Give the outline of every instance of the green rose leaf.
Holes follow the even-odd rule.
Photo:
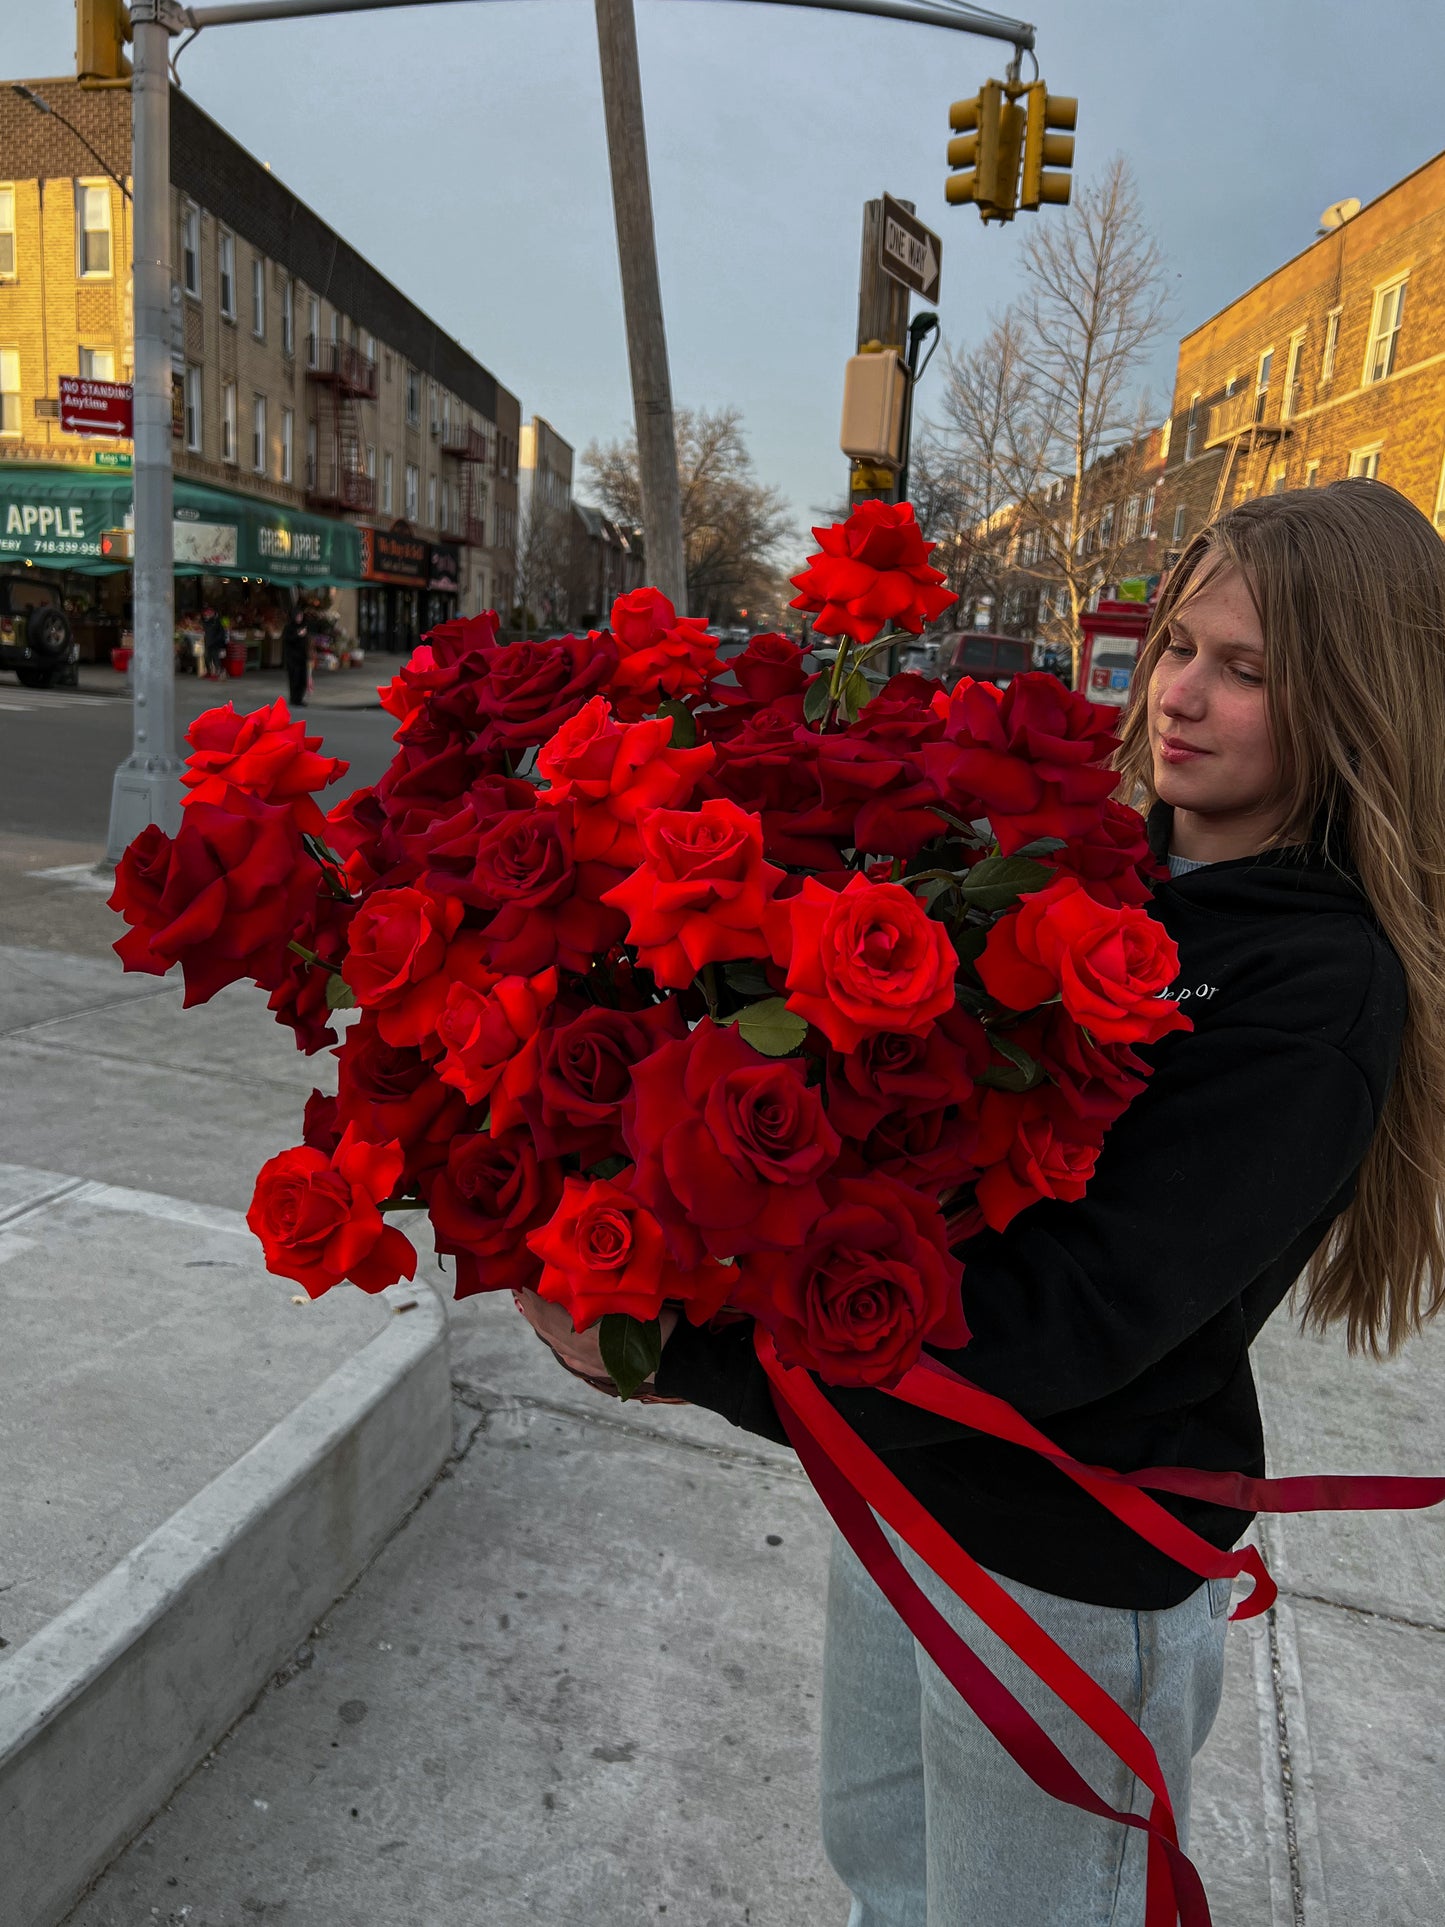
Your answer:
[[[1040,1064],[1006,1035],[990,1032],[990,1045],[1008,1061],[1001,1065],[991,1065],[982,1072],[978,1081],[990,1087],[1013,1092],[1026,1092],[1044,1081],[1044,1072]]]
[[[329,1010],[351,1009],[357,1007],[357,998],[351,987],[339,973],[334,972],[328,977],[325,997],[326,1005]]]
[[[801,1045],[806,1037],[807,1027],[806,1020],[788,1008],[783,998],[774,996],[744,1007],[723,1022],[736,1024],[744,1040],[762,1054],[774,1057],[784,1056]]]
[[[611,1180],[627,1169],[632,1161],[628,1157],[613,1153],[588,1168],[588,1175],[603,1180]]]
[[[872,699],[873,689],[866,676],[855,669],[846,677],[841,694],[841,706],[848,722],[855,722],[861,710]]]
[[[987,931],[976,924],[964,927],[952,927],[950,933],[956,952],[962,964],[971,964],[982,954],[987,942]]]
[[[1047,866],[1020,856],[1000,857],[987,858],[969,870],[961,883],[964,898],[971,907],[992,911],[1009,908],[1021,896],[1041,889],[1053,880],[1054,872]]]
[[[829,677],[825,674],[821,674],[808,687],[804,695],[803,706],[803,714],[806,721],[816,722],[821,720],[829,707]]]
[[[668,699],[658,706],[658,714],[671,717],[673,723],[671,746],[679,748],[690,748],[696,745],[696,724],[691,712],[678,699]]]
[[[723,966],[723,975],[728,986],[742,996],[753,998],[766,998],[773,993],[761,963],[748,960],[726,962]]]
[[[1066,847],[1064,839],[1052,836],[1040,836],[1013,853],[1015,858],[1022,857],[1026,858],[1046,855]]]
[[[628,1314],[603,1314],[599,1324],[599,1343],[604,1366],[618,1389],[620,1398],[625,1401],[633,1397],[640,1387],[659,1367],[662,1349],[660,1319],[642,1321]]]

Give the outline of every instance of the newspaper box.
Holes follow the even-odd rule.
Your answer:
[[[1079,619],[1084,636],[1081,652],[1078,688],[1093,704],[1121,711],[1127,702],[1132,675],[1149,625],[1150,606],[1141,602],[1104,601]]]

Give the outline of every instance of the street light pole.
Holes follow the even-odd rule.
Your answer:
[[[134,361],[133,747],[114,777],[106,861],[116,864],[133,838],[153,822],[171,834],[179,829],[182,763],[175,750],[173,492],[171,433],[169,128],[170,34],[184,23],[183,11],[170,0],[131,0]]]
[[[635,419],[644,538],[649,579],[670,600],[680,615],[687,613],[686,569],[672,399],[650,189],[633,0],[595,0],[602,82]]]

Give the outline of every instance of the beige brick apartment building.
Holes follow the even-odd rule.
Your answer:
[[[1170,555],[1218,509],[1249,494],[1325,484],[1350,474],[1377,476],[1403,492],[1445,529],[1445,159],[1443,153],[1362,208],[1181,340],[1157,519]]]
[[[217,581],[275,576],[279,587],[338,585],[343,624],[371,647],[408,647],[421,629],[457,609],[511,608],[514,590],[520,409],[517,398],[179,90],[171,92],[173,448],[177,481],[178,578]],[[52,114],[8,87],[0,90],[0,492],[65,494],[87,529],[85,552],[68,559],[88,575],[100,568],[93,534],[116,516],[125,491],[129,443],[63,433],[56,399],[62,374],[128,382],[133,369],[129,202],[130,98],[126,89],[95,91],[64,79],[28,83]],[[187,557],[186,518],[200,530],[232,529],[231,543],[209,535]],[[56,567],[55,556],[21,556],[14,541],[6,558]]]

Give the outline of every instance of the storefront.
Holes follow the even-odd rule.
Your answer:
[[[459,549],[453,545],[431,544],[429,548],[429,576],[425,608],[425,629],[430,629],[454,617],[458,610],[460,592],[461,562]]]
[[[408,654],[415,647],[424,626],[424,599],[431,589],[430,545],[412,533],[403,521],[386,530],[367,527],[360,530],[364,582],[358,597],[358,629],[361,642],[368,651]]]
[[[248,652],[258,664],[278,660],[279,639],[287,608],[304,595],[323,617],[336,591],[362,583],[362,532],[354,525],[178,478],[174,486],[174,540],[177,626],[183,637],[198,625],[206,607],[215,607],[247,638]],[[64,572],[62,591],[85,659],[101,660],[130,627],[130,575],[123,532],[133,528],[132,481],[129,473],[0,464],[0,567],[35,567]]]

